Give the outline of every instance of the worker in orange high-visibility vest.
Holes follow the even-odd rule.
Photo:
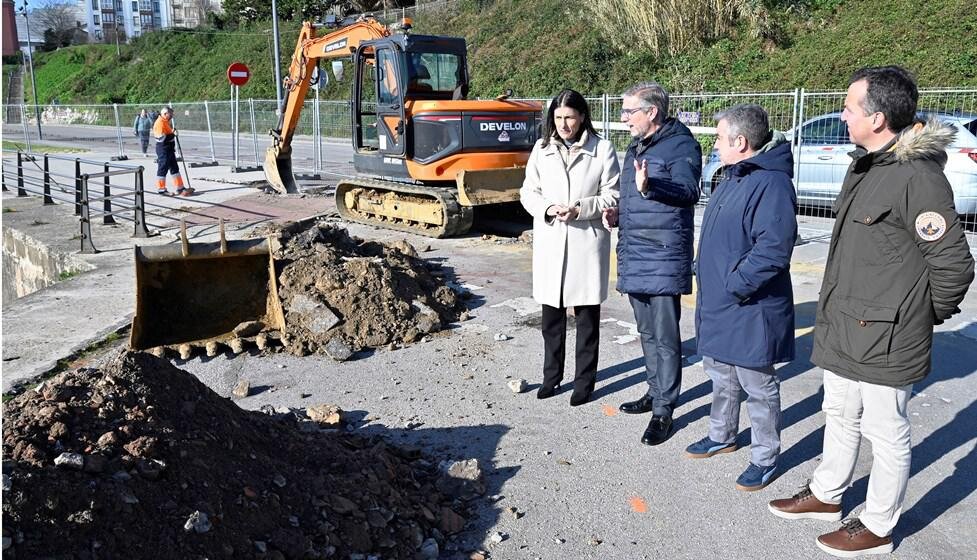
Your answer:
[[[156,139],[157,169],[157,185],[158,193],[164,195],[170,194],[166,187],[166,176],[169,172],[173,177],[177,195],[184,196],[190,196],[195,190],[191,188],[185,188],[176,157],[176,141],[175,130],[172,124],[172,109],[168,107],[163,107],[152,128],[152,135]]]

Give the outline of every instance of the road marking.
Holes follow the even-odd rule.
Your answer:
[[[629,504],[632,511],[636,513],[646,513],[648,509],[646,501],[642,498],[638,496],[632,496],[629,500]]]
[[[518,297],[503,301],[503,302],[489,306],[493,308],[508,307],[514,310],[520,316],[526,316],[541,312],[541,305],[536,302],[533,298],[527,297]]]

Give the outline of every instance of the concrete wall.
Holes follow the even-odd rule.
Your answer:
[[[44,244],[20,231],[7,227],[2,227],[2,295],[4,307],[16,299],[44,288],[58,282],[63,274],[93,270],[93,266],[78,259],[72,255],[52,250]]]

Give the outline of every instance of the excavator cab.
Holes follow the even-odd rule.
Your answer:
[[[352,123],[354,150],[354,167],[358,172],[400,179],[412,179],[404,160],[414,157],[414,143],[419,140],[428,141],[427,137],[417,138],[411,118],[411,109],[416,101],[449,101],[468,89],[466,47],[464,39],[414,35],[396,35],[382,39],[361,43],[353,59],[355,64],[354,73]],[[443,143],[449,140],[443,132],[434,142]]]

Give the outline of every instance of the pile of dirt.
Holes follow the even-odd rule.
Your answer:
[[[343,431],[323,431],[313,422],[300,420],[295,414],[273,415],[242,410],[166,360],[144,353],[122,352],[102,369],[82,369],[61,374],[3,405],[3,556],[11,558],[367,558],[437,558],[449,534],[462,530],[467,502],[485,488],[475,475],[467,480],[411,451],[392,446],[377,438],[363,438]]]
[[[279,293],[285,315],[287,335],[283,340],[287,351],[297,355],[312,353],[327,354],[338,359],[345,359],[359,350],[413,342],[457,320],[464,309],[457,293],[446,284],[438,266],[418,257],[416,250],[406,240],[387,244],[352,238],[344,228],[326,224],[294,224],[277,232],[278,246],[274,255],[278,263]]]

